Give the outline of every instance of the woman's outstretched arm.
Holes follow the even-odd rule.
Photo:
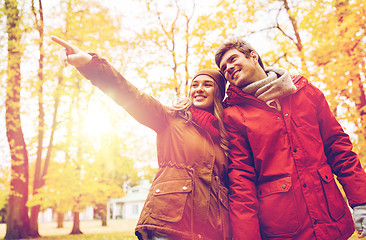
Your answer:
[[[51,37],[51,40],[63,47],[60,53],[60,60],[65,67],[68,64],[75,66],[81,74],[92,82],[92,84],[99,88],[110,97],[118,104],[122,106],[129,114],[142,124],[158,132],[164,129],[168,124],[168,116],[167,107],[163,106],[161,103],[151,96],[144,93],[139,90],[122,76],[119,72],[104,59],[95,54],[90,54],[63,40],[57,37]]]

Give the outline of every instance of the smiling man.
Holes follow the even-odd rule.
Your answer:
[[[242,240],[279,239],[319,239],[323,240],[348,239],[354,232],[354,225],[350,211],[335,181],[334,174],[345,190],[349,204],[353,209],[355,225],[361,237],[366,236],[366,175],[357,155],[352,150],[352,145],[349,138],[331,112],[323,93],[302,76],[291,76],[284,69],[265,68],[258,53],[244,40],[234,40],[222,45],[215,54],[215,62],[230,83],[227,93],[225,122],[231,141],[229,174],[230,182],[230,214],[234,239]]]
[[[234,85],[239,87],[243,87],[249,84],[268,77],[264,70],[263,64],[258,54],[254,51],[249,51],[245,54],[234,48],[227,51],[224,56],[222,56],[221,62],[223,63],[220,69],[225,75],[227,79],[230,79],[230,83]]]

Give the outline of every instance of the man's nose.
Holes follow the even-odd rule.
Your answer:
[[[227,68],[225,70],[224,75],[226,78],[230,77],[233,72],[234,68],[234,65],[230,63],[228,65],[227,63]]]
[[[234,64],[230,63],[228,63],[227,66],[226,72],[230,74],[231,74],[234,68]]]

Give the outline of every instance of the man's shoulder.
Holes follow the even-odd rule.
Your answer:
[[[240,118],[241,114],[242,116],[242,111],[240,109],[237,105],[228,105],[224,110],[224,121],[227,122],[231,122],[236,120],[234,119]]]
[[[305,91],[309,92],[313,95],[321,95],[322,93],[322,91],[317,87],[310,82],[307,78],[302,75],[292,75],[291,77],[293,82],[295,85],[297,89],[297,92],[301,89],[305,87],[306,87],[307,90]]]
[[[309,83],[308,79],[301,75],[292,75],[291,77],[293,82],[297,89],[298,90],[305,86]]]

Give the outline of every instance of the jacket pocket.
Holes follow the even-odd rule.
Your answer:
[[[344,199],[337,186],[334,179],[334,176],[330,167],[327,163],[326,165],[325,165],[318,169],[318,172],[321,178],[321,182],[323,190],[327,204],[329,213],[332,219],[335,221],[339,220],[340,218],[344,216],[345,212],[345,206]]]
[[[192,190],[192,184],[191,180],[170,180],[172,181],[162,182],[155,185],[152,190],[153,194],[152,205],[152,210],[151,217],[161,220],[171,222],[179,222],[182,218],[188,195]]]
[[[290,237],[295,235],[300,226],[299,217],[298,219],[296,204],[292,187],[291,177],[285,177],[274,181],[262,184],[258,186],[259,215],[259,219],[261,228],[261,232],[264,236],[271,237]]]

